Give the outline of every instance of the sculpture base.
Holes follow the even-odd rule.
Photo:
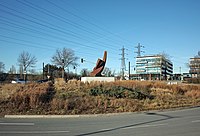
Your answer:
[[[83,83],[88,82],[90,82],[88,83],[97,81],[102,82],[114,82],[115,80],[115,78],[113,77],[81,77],[81,82],[85,82]]]

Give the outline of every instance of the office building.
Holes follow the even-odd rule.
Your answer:
[[[200,77],[200,57],[195,57],[197,58],[190,58],[189,65],[189,69],[190,67],[189,73],[191,74],[192,78]]]
[[[149,56],[140,56],[136,57],[136,74],[138,77],[138,79],[147,80],[166,80],[172,78],[173,74],[173,65],[171,61],[167,59],[162,55],[153,55]]]

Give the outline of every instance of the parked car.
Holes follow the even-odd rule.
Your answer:
[[[37,83],[42,83],[50,81],[47,79],[41,79],[43,80],[38,80]]]
[[[24,81],[26,80],[15,78],[17,79],[12,80],[11,83],[15,84],[18,83],[23,84],[29,81]]]

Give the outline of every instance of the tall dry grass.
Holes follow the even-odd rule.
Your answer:
[[[1,110],[7,110],[8,113],[22,113],[35,109],[46,109],[49,103],[54,95],[55,92],[52,84],[47,83],[41,84],[32,83],[30,84],[25,84],[27,85],[19,84],[12,84],[6,85],[1,88],[1,92],[3,92],[3,94],[0,99],[0,102]],[[2,99],[2,96],[7,96],[7,97]],[[2,104],[3,102],[4,104],[4,105]]]
[[[103,82],[97,82],[85,83],[78,81],[74,80],[67,83],[62,82],[61,84],[44,83],[40,84],[28,84],[24,85],[18,84],[6,84],[0,86],[0,115],[9,114],[95,114],[100,113],[123,112],[131,112],[145,110],[163,109],[179,107],[188,106],[193,106],[200,105],[200,85],[182,84],[173,85],[169,85],[164,82],[154,81],[129,81]],[[135,97],[137,91],[147,96],[153,96],[152,98],[148,97]],[[91,93],[91,90],[96,91],[96,92]]]

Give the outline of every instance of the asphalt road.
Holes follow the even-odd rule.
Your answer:
[[[26,119],[22,119],[0,118],[0,136],[22,136],[26,135],[35,136],[42,136],[46,135],[51,136],[61,136],[59,135],[66,136],[91,136],[95,135],[100,136],[134,136],[200,136],[200,107],[196,108],[193,108],[173,111],[157,112],[154,111],[142,113],[128,113],[116,115],[91,117],[66,118],[44,118]]]

